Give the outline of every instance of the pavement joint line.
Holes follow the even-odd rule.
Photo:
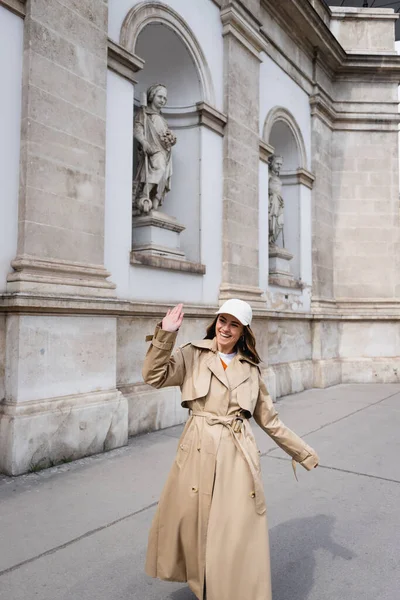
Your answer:
[[[392,483],[400,484],[400,480],[393,479],[365,473],[329,466],[319,464],[318,469],[332,470],[344,473],[360,476],[372,479],[380,480]],[[264,454],[260,457],[265,457],[286,462],[290,462],[290,460],[284,457],[274,456]]]
[[[26,565],[64,549],[74,544],[99,532],[109,528],[139,514],[140,514],[158,505],[158,501],[152,503],[118,519],[89,531],[75,538],[48,550],[5,569],[0,572],[0,576],[8,574]]]
[[[377,401],[360,408],[344,416],[323,425],[300,436],[303,438],[319,431],[323,430],[323,429],[339,422],[370,408],[371,407],[376,406],[385,401],[399,394],[400,394],[400,390],[390,395]],[[270,454],[275,451],[279,450],[279,447],[275,447],[260,455],[265,456]]]

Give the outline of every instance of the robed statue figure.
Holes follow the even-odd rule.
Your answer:
[[[142,100],[142,106],[135,117],[134,126],[134,134],[139,144],[137,168],[133,184],[133,203],[134,215],[146,214],[153,210],[158,210],[162,205],[166,194],[171,188],[172,165],[171,148],[176,142],[176,137],[170,130],[167,122],[160,112],[167,102],[167,88],[161,84],[155,84],[148,88],[147,92]]]
[[[278,238],[282,236],[282,247],[285,247],[284,238],[284,200],[282,196],[282,182],[279,176],[283,164],[283,160],[282,156],[272,155],[269,160],[270,173],[269,182],[269,247],[277,247]]]

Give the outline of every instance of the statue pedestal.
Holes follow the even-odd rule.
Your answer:
[[[133,227],[132,236],[133,240],[132,249],[136,256],[140,255],[153,256],[162,256],[168,258],[182,260],[186,260],[185,254],[180,248],[180,233],[186,228],[179,224],[175,218],[158,211],[153,210],[147,215],[139,216],[133,218],[132,229]]]
[[[294,256],[284,248],[274,247],[269,246],[269,282],[274,285],[281,285],[285,287],[292,287],[294,283],[293,275],[290,270],[290,261]]]

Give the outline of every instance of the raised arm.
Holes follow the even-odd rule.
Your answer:
[[[256,422],[275,442],[280,447],[296,461],[302,465],[305,469],[310,470],[318,465],[319,459],[315,451],[309,446],[296,434],[283,424],[274,406],[264,383],[260,377],[259,394],[255,410],[253,415]]]
[[[178,330],[182,322],[184,315],[181,304],[168,311],[161,324],[157,326],[145,359],[142,371],[144,382],[156,388],[172,386],[182,386],[185,375],[185,364],[182,352],[179,349],[171,356],[177,335]]]

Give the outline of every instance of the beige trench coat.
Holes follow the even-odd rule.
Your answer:
[[[315,451],[281,422],[260,375],[259,368],[242,354],[238,353],[225,371],[219,358],[215,340],[203,340],[184,345],[171,355],[177,333],[168,333],[157,326],[146,357],[143,370],[144,381],[155,387],[180,386],[182,394],[182,406],[189,408],[189,417],[179,442],[176,457],[162,494],[150,532],[146,563],[146,574],[168,581],[187,582],[195,595],[201,600],[207,595],[207,600],[271,600],[269,551],[265,502],[261,478],[259,454],[249,421],[251,416],[272,439],[296,461],[309,471],[319,463]]]

